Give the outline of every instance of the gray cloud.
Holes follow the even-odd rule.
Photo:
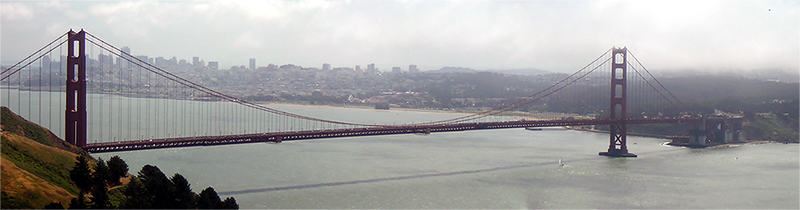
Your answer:
[[[430,1],[126,1],[7,2],[0,3],[2,14],[2,64],[14,63],[69,29],[84,29],[118,46],[130,46],[133,54],[184,58],[198,56],[207,61],[219,61],[222,68],[247,64],[248,58],[257,58],[259,65],[291,63],[306,66],[319,66],[323,63],[330,63],[334,66],[350,66],[374,63],[381,69],[414,64],[425,70],[449,66],[459,66],[480,69],[513,68],[535,68],[559,71],[574,71],[612,46],[626,46],[651,69],[691,69],[715,71],[777,69],[797,72],[800,65],[800,7],[796,1]]]

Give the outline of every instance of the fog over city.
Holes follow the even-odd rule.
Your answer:
[[[736,72],[756,70],[777,70],[796,73],[800,64],[800,3],[796,1],[421,1],[398,1],[2,1],[1,12],[2,65],[13,64],[70,29],[77,30],[83,29],[117,46],[130,46],[131,54],[189,59],[196,56],[208,61],[218,61],[220,69],[248,64],[248,58],[258,59],[258,66],[290,64],[321,67],[323,63],[329,63],[334,67],[351,67],[373,63],[382,70],[414,64],[423,71],[455,66],[480,70],[489,69],[519,69],[528,68],[559,72],[572,72],[612,47],[625,46],[650,69]]]

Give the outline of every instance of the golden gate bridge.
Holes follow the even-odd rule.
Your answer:
[[[382,124],[326,119],[280,110],[263,103],[250,102],[221,90],[214,90],[201,79],[189,80],[130,54],[83,30],[77,32],[70,30],[21,61],[2,71],[3,105],[32,121],[57,132],[68,142],[93,153],[180,147],[287,141],[344,137],[465,131],[470,130],[565,126],[608,126],[609,148],[600,155],[619,157],[636,157],[626,149],[627,125],[669,123],[701,123],[707,119],[687,114],[685,106],[670,92],[625,48],[612,48],[572,74],[533,94],[501,106],[449,119],[416,123]],[[566,103],[580,103],[583,109],[560,112],[530,111],[533,106],[554,109]],[[66,93],[54,101],[52,95]],[[51,61],[58,56],[59,62]]]

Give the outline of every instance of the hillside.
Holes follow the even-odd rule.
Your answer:
[[[238,209],[238,205],[233,197],[228,197],[223,201],[216,193],[212,187],[208,187],[199,194],[192,191],[187,180],[181,175],[176,173],[170,179],[155,166],[147,165],[139,172],[139,176],[130,176],[127,164],[117,156],[112,157],[107,161],[99,159],[95,160],[81,149],[64,142],[49,131],[16,115],[5,107],[0,107],[2,111],[2,121],[0,121],[0,140],[2,144],[2,152],[0,166],[0,190],[2,194],[1,209],[26,209],[52,207],[50,204],[80,208],[98,208],[102,209],[117,208],[155,208],[159,209],[168,208],[190,209],[195,208],[223,208]]]
[[[785,114],[763,113],[752,116],[745,116],[743,128],[747,141],[762,141],[767,140],[788,143],[800,143],[800,138],[798,122],[798,118],[792,118]],[[693,125],[689,124],[641,124],[639,125],[628,125],[628,132],[635,133],[663,135],[671,136],[674,135],[683,136],[688,135],[688,130],[693,129]],[[607,130],[607,127],[597,126],[603,130]]]
[[[746,116],[744,129],[748,139],[755,140],[769,140],[790,143],[800,143],[800,134],[798,119],[790,117],[786,114],[765,113],[761,113],[754,116]]]
[[[81,149],[59,138],[54,134],[48,130],[26,120],[10,111],[7,107],[0,107],[0,121],[3,131],[8,131],[16,134],[20,136],[24,136],[32,140],[47,146],[54,147],[63,150],[69,151],[73,153],[86,155],[88,154]]]
[[[2,208],[27,207],[23,206],[14,206],[26,203],[35,208],[40,208],[52,202],[68,203],[79,192],[71,182],[68,171],[74,166],[74,160],[77,155],[74,151],[82,152],[81,150],[61,140],[47,130],[23,119],[11,112],[6,107],[2,107],[2,121],[0,137],[2,144],[2,161],[1,165],[2,170],[1,185],[3,196]]]

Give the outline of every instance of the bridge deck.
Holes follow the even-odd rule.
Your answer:
[[[88,144],[81,148],[89,152],[95,153],[136,150],[178,147],[203,146],[265,142],[276,142],[313,139],[346,137],[403,134],[445,132],[473,130],[536,127],[578,126],[591,125],[605,125],[617,123],[622,120],[593,119],[589,120],[546,120],[528,121],[522,120],[516,121],[470,123],[464,123],[441,125],[392,126],[348,129],[320,130],[289,132],[261,133],[234,135],[187,137],[177,138],[155,139],[99,143]],[[651,119],[627,119],[623,121],[628,124],[650,124],[673,123],[699,123],[703,118],[653,118]]]

